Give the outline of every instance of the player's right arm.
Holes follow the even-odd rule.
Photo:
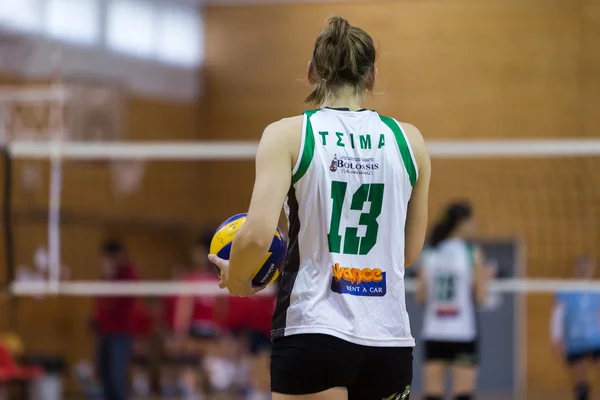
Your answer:
[[[303,117],[293,117],[276,122],[268,126],[264,131],[258,147],[255,163],[256,167],[256,176],[246,220],[238,230],[233,240],[229,260],[223,260],[213,254],[209,255],[209,260],[218,266],[221,271],[221,282],[219,286],[223,288],[227,287],[230,293],[235,296],[245,296],[255,293],[256,289],[251,287],[251,279],[252,269],[264,260],[280,218],[281,210],[290,187],[292,179],[292,171],[300,145],[302,130]]]
[[[475,287],[475,295],[476,303],[480,305],[484,304],[487,297],[487,293],[488,289],[489,281],[484,259],[484,255],[482,249],[479,247],[475,247],[473,254],[473,260],[475,275],[474,285]]]
[[[409,140],[418,168],[418,177],[413,189],[408,206],[407,218],[405,228],[405,267],[409,267],[416,262],[422,250],[426,233],[428,214],[428,199],[431,169],[431,163],[424,139],[418,129],[409,124],[401,123],[402,127]]]

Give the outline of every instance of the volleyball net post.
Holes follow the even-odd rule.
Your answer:
[[[72,94],[66,86],[59,79],[49,84],[18,85],[12,86],[4,85],[0,87],[0,141],[3,151],[3,201],[4,239],[6,274],[7,285],[14,281],[16,273],[15,268],[13,224],[13,193],[15,173],[14,163],[15,157],[12,153],[11,144],[17,137],[25,142],[44,141],[51,148],[52,144],[69,138],[64,119],[66,105]],[[55,230],[48,232],[48,246],[52,248],[52,257],[50,268],[50,275],[54,275],[60,260],[60,236],[58,232],[60,216],[60,203],[62,167],[62,157],[49,152],[47,159],[50,166],[50,179],[48,205],[48,229]]]

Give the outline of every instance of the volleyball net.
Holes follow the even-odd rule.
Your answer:
[[[223,294],[214,284],[184,284],[170,281],[174,270],[190,263],[190,252],[200,233],[215,227],[223,220],[247,209],[254,176],[253,161],[257,147],[257,142],[128,142],[120,140],[122,98],[104,87],[83,88],[59,83],[0,89],[0,138],[5,144],[2,171],[4,281],[12,294],[31,296],[53,293],[74,296],[112,295],[163,296],[178,293]],[[488,255],[490,264],[499,264],[496,275],[506,279],[492,283],[492,290],[508,292],[553,292],[562,287],[577,285],[600,291],[599,285],[566,281],[572,275],[574,261],[582,254],[598,259],[600,249],[600,139],[550,140],[508,140],[476,140],[428,141],[433,170],[430,195],[432,222],[447,203],[457,199],[470,201],[474,207],[480,238],[491,244],[511,242],[520,256],[499,263],[501,256]],[[135,284],[107,283],[100,280],[99,246],[108,237],[122,239],[145,280]]]
[[[224,163],[240,160],[252,160],[257,147],[256,143],[184,143],[56,142],[13,142],[7,148],[6,157],[10,166],[5,172],[7,207],[8,221],[7,248],[13,248],[14,259],[6,262],[14,269],[8,276],[12,293],[19,295],[56,294],[82,296],[100,295],[169,296],[200,293],[214,295],[226,293],[214,284],[175,282],[169,280],[190,267],[191,255],[202,233],[206,244],[206,232],[215,228],[227,215],[213,215],[203,200],[209,194],[203,178],[206,173],[203,163]],[[99,280],[100,247],[106,239],[114,239],[123,243],[132,261],[139,269],[143,281],[138,283],[105,282]],[[33,166],[48,188],[32,200],[26,201],[27,170]],[[44,279],[29,279],[19,272],[32,267],[42,273]],[[32,254],[29,265],[26,254]]]
[[[250,193],[241,193],[216,215],[210,211],[211,201],[218,203],[219,192],[207,186],[206,179],[226,179],[228,185],[250,188],[243,173],[217,177],[221,170],[249,169],[258,144],[250,142],[75,142],[57,141],[13,141],[6,148],[4,170],[4,206],[7,277],[12,293],[19,295],[59,294],[77,296],[89,296],[94,294],[156,296],[184,293],[222,294],[221,290],[212,285],[168,282],[168,267],[187,262],[185,244],[191,245],[197,233],[235,213],[244,211]],[[453,199],[467,199],[474,205],[480,237],[488,241],[513,241],[523,254],[509,279],[492,283],[492,290],[508,292],[553,292],[563,287],[580,287],[600,291],[600,284],[569,282],[576,258],[581,255],[597,257],[600,232],[600,140],[536,140],[460,141],[429,141],[434,173],[431,185],[432,220],[437,218],[436,212]],[[116,284],[99,281],[96,268],[99,242],[110,236],[130,237],[139,250],[132,250],[132,255],[154,281]],[[27,265],[46,271],[43,280],[16,279]]]

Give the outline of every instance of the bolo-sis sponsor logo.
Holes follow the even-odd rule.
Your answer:
[[[379,170],[380,166],[373,158],[359,158],[344,156],[337,158],[337,155],[334,155],[334,158],[331,162],[330,167],[330,171],[333,172],[348,173],[355,174],[372,175],[375,171]]]
[[[342,266],[338,263],[332,265],[332,271],[333,275],[331,285],[331,290],[336,293],[353,295],[358,296],[384,296],[386,293],[386,273],[378,268],[354,268]]]

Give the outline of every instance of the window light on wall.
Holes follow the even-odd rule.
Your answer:
[[[0,0],[0,26],[13,30],[31,33],[36,33],[40,31],[43,12],[44,1],[40,0]]]
[[[84,44],[92,44],[98,41],[100,33],[100,7],[99,0],[47,0],[47,4],[45,18],[45,30],[48,35],[58,39]]]
[[[200,11],[191,4],[185,7],[183,0],[38,0],[0,0],[0,28],[21,32],[39,34],[62,41],[85,45],[93,45],[102,42],[108,50],[166,64],[181,66],[187,68],[194,68],[201,64],[204,50],[202,17]]]
[[[189,67],[194,67],[200,65],[203,52],[203,39],[200,13],[196,10],[192,8],[188,8],[172,6],[168,6],[163,8],[159,14],[157,32],[157,38],[156,55],[158,60],[168,63]]]
[[[156,25],[156,7],[154,2],[134,0],[113,0],[108,3],[107,14],[106,41],[109,48],[119,52],[144,57],[152,57],[155,51]]]

